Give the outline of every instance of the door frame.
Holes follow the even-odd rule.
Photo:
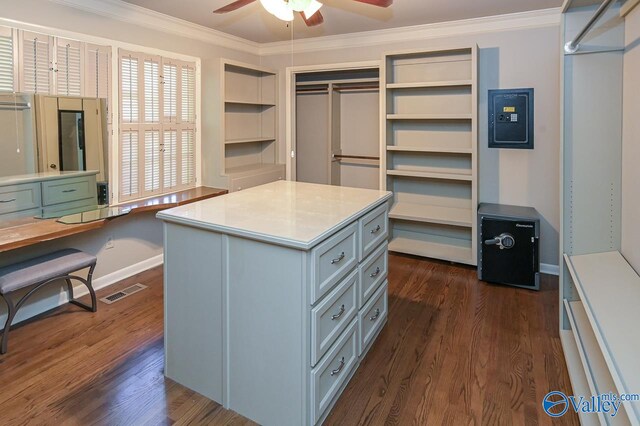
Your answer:
[[[377,68],[382,71],[382,60],[375,60],[371,61],[363,61],[343,63],[307,65],[303,66],[286,67],[286,89],[285,112],[286,171],[286,180],[295,181],[297,177],[295,156],[297,151],[296,148],[296,91],[295,83],[297,74],[328,71],[339,71]],[[381,88],[381,94],[385,88]]]

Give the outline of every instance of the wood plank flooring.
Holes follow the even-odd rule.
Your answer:
[[[477,282],[475,269],[410,257],[391,255],[390,260],[388,324],[326,421],[327,425],[412,425],[469,424],[514,425],[552,424],[541,408],[542,397],[550,390],[572,392],[558,335],[557,278],[544,276],[540,293]],[[254,423],[163,377],[163,341],[162,268],[155,268],[99,292],[99,298],[139,281],[150,288],[111,305],[100,304],[98,313],[92,314],[70,304],[12,331],[8,354],[0,358],[0,425],[15,425],[241,425]],[[579,424],[575,414],[568,413],[553,424]]]

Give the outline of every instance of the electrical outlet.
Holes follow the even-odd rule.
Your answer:
[[[105,249],[113,249],[114,247],[114,245],[113,236],[109,236],[105,244]]]

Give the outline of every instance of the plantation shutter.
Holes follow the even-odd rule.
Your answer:
[[[15,76],[14,72],[15,68],[14,59],[14,43],[13,30],[5,27],[0,27],[0,91],[4,91],[11,92],[15,91]]]
[[[66,96],[81,96],[83,79],[82,73],[83,63],[83,45],[79,42],[58,38],[56,41],[56,65],[54,71],[56,82],[56,94]]]
[[[124,145],[121,153],[124,158],[122,162],[120,199],[123,200],[165,193],[194,186],[196,179],[195,175],[196,159],[195,65],[175,60],[135,53],[120,51],[120,82],[121,104],[120,127]],[[134,146],[132,134],[140,135],[139,144]],[[137,148],[137,159],[131,152]],[[132,177],[137,173],[137,181]]]
[[[85,96],[98,98],[107,99],[107,122],[112,124],[111,109],[111,48],[107,46],[101,46],[90,44],[85,45]]]
[[[21,33],[21,44],[20,55],[22,72],[21,85],[21,91],[27,93],[52,94],[53,84],[52,72],[53,70],[53,38],[45,35],[23,31]]]
[[[135,198],[140,195],[139,180],[139,135],[138,131],[132,130],[126,130],[121,133],[120,142],[120,196],[124,198]]]

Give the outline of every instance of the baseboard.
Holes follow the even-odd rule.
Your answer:
[[[134,264],[93,280],[93,286],[96,291],[117,283],[132,276],[163,264],[163,254],[161,254],[135,264]],[[82,290],[75,292],[74,297],[80,297],[89,293],[85,286],[75,288]]]
[[[558,265],[546,264],[542,263],[540,266],[540,272],[546,274],[552,275],[559,276],[559,267]]]

